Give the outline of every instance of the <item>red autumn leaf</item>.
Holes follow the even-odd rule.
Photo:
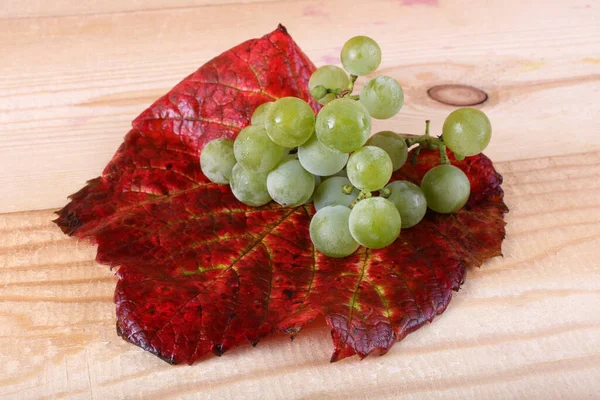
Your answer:
[[[498,255],[504,234],[503,216],[507,209],[502,200],[501,178],[485,155],[452,162],[465,171],[472,183],[472,195],[466,208],[453,215],[428,214],[418,226],[404,231],[394,244],[381,250],[362,249],[346,259],[329,259],[314,250],[307,231],[313,207],[284,208],[272,203],[258,209],[238,203],[227,186],[211,184],[200,171],[198,157],[203,145],[216,137],[233,137],[247,124],[254,109],[263,102],[286,96],[297,96],[309,101],[306,85],[314,67],[282,27],[262,38],[245,42],[208,62],[140,115],[102,176],[93,180],[71,198],[71,202],[59,212],[56,222],[66,234],[90,239],[98,245],[97,261],[119,267],[115,299],[117,307],[117,331],[124,339],[143,348],[171,363],[192,363],[211,351],[218,355],[243,342],[254,343],[271,332],[298,333],[304,325],[322,314],[331,328],[335,347],[332,362],[358,353],[361,358],[373,352],[386,353],[392,345],[443,311],[465,278],[466,267],[479,266],[485,259]],[[426,171],[437,163],[437,153],[423,150],[415,167],[408,164],[394,176],[418,183]]]

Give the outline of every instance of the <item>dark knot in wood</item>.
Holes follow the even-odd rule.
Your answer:
[[[452,84],[447,84],[443,85],[440,85],[430,88],[427,93],[433,99],[441,103],[454,106],[472,106],[480,104],[484,102],[488,99],[488,95],[483,91],[477,88],[468,85]]]

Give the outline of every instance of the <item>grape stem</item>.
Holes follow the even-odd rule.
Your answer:
[[[323,97],[325,97],[325,95],[332,93],[337,96],[340,96],[343,92],[344,94],[345,89],[335,89],[325,88],[324,86],[320,85],[316,87],[312,90],[320,90],[320,88],[326,89],[325,90]]]
[[[354,189],[354,186],[350,184],[345,184],[347,185],[343,185],[342,190],[344,194],[349,195],[351,194]]]
[[[350,78],[350,80],[349,85],[347,90],[351,93],[353,91],[354,87],[354,85],[358,77],[357,75],[352,75],[351,73]]]
[[[349,97],[354,100],[358,100],[358,96],[350,96],[353,90],[355,82],[359,76],[354,75],[350,75],[350,81],[348,87],[344,89],[335,89],[327,88],[323,85],[319,85],[315,87],[311,90],[311,94],[315,99],[319,100],[324,97],[328,94],[332,93],[338,98],[345,97]]]
[[[440,153],[440,164],[450,164],[450,162],[447,153],[447,149],[442,137],[438,138],[430,135],[429,131],[430,121],[426,119],[426,126],[424,135],[420,136],[406,135],[398,135],[405,140],[407,147],[412,147],[413,145],[417,145],[412,157],[411,162],[414,166],[416,162],[416,158],[420,152],[421,148],[426,147],[433,150],[438,149]]]
[[[357,197],[349,206],[350,210],[351,209],[360,201],[372,197],[372,193],[368,191],[361,191]]]
[[[419,155],[422,148],[422,147],[419,143],[415,149],[412,154],[411,159],[411,165],[416,165],[418,155]]]
[[[358,100],[358,96],[350,96],[354,88],[354,85],[358,77],[358,76],[354,75],[350,75],[350,80],[349,84],[347,88],[337,95],[338,98],[347,97],[349,97],[354,100]]]
[[[380,197],[387,198],[391,195],[391,190],[387,187],[385,187],[381,189],[380,188],[379,193]]]
[[[446,146],[442,141],[438,148],[440,153],[440,164],[450,164],[446,149]]]
[[[350,207],[351,208],[359,201],[368,198],[372,197],[372,193],[368,191],[361,191]],[[347,195],[350,195],[355,188],[352,184],[347,184],[342,186],[342,192]],[[391,195],[391,191],[389,188],[385,187],[379,190],[379,196],[386,198]]]

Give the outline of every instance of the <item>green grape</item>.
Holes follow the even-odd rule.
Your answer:
[[[358,150],[366,141],[370,135],[371,127],[371,119],[366,109],[359,102],[346,98],[340,98],[330,102],[323,107],[317,116],[316,121],[316,133],[318,138],[325,146],[343,153],[348,153]]]
[[[391,192],[390,196],[386,198],[393,203],[400,213],[402,224],[402,229],[413,227],[422,220],[427,210],[427,202],[424,194],[420,187],[408,181],[398,180],[400,181],[395,181],[386,186]]]
[[[317,139],[316,135],[313,135],[308,141],[301,146],[298,147],[298,158],[303,167],[308,171],[314,174],[324,176],[332,175],[342,170],[348,161],[349,155],[348,153],[342,153],[336,150],[333,150],[325,146]]]
[[[321,85],[317,85],[309,90],[311,95],[314,99],[319,101],[327,96],[332,94],[333,93],[328,93],[328,89]],[[332,99],[331,97],[329,101]]]
[[[267,189],[267,172],[253,172],[244,168],[241,164],[237,163],[233,168],[232,172],[230,185],[233,193],[236,198],[243,203],[252,206],[261,206],[271,201],[271,198]]]
[[[277,203],[286,206],[295,206],[306,203],[312,195],[315,187],[313,175],[304,169],[298,160],[289,160],[282,163],[268,174],[267,183],[267,188],[270,195]]]
[[[345,167],[344,169],[343,169],[337,173],[331,176],[332,177],[338,176],[342,177],[347,178],[347,171]]]
[[[396,115],[400,110],[404,101],[404,96],[403,89],[397,81],[387,76],[378,76],[368,80],[360,91],[360,101],[365,107],[373,118],[382,119],[387,119]]]
[[[203,149],[200,156],[200,164],[203,174],[212,182],[220,184],[227,184],[229,183],[233,167],[236,163],[233,148],[234,145],[232,140],[228,139],[217,139],[208,143]]]
[[[345,257],[355,252],[359,246],[350,233],[348,220],[352,211],[347,207],[338,205],[325,207],[319,210],[312,218],[309,229],[311,241],[319,251],[327,256],[338,258]]]
[[[348,88],[349,84],[349,80],[348,76],[344,70],[334,65],[325,65],[314,71],[309,80],[308,85],[311,95],[317,86],[322,86],[326,89],[339,90],[344,90]],[[331,93],[325,94],[322,98],[319,93],[315,99],[321,104],[326,104],[335,98],[335,94]]]
[[[324,176],[322,177],[323,181],[327,180],[333,177],[342,177],[347,178],[347,173],[345,168],[343,169],[337,173],[329,176]]]
[[[368,248],[375,249],[383,248],[394,242],[400,233],[401,227],[401,216],[393,203],[386,199],[381,197],[372,197],[358,202],[353,208],[350,214],[349,221],[349,226],[352,237],[360,244]]]
[[[316,188],[313,199],[314,201],[314,206],[317,211],[328,206],[339,205],[348,206],[355,200],[359,193],[358,189],[354,188],[350,194],[345,194],[342,189],[346,185],[350,185],[350,181],[344,177],[334,176],[324,181]]]
[[[315,193],[316,193],[316,190],[321,183],[322,182],[322,178],[320,176],[316,175],[313,174],[314,182],[313,192],[310,198],[304,203],[302,204],[307,204],[313,202]]]
[[[426,198],[428,207],[434,211],[445,214],[455,212],[462,208],[468,200],[470,193],[470,183],[463,171],[456,167],[448,164],[443,164],[430,169],[424,176],[421,184],[421,188]]]
[[[274,102],[266,102],[257,107],[252,115],[251,120],[251,124],[254,125],[264,125],[265,121],[265,117],[268,110],[273,103]]]
[[[313,174],[314,182],[314,189],[315,189],[321,184],[322,180],[321,176]]]
[[[307,103],[300,99],[295,97],[285,97],[279,99],[270,106],[266,112],[265,123],[267,133],[273,142],[281,146],[293,148],[302,144],[308,140],[314,131],[315,125],[315,116],[313,110]]]
[[[356,36],[347,41],[344,45],[341,51],[341,60],[345,69],[352,74],[358,76],[365,76],[375,71],[378,67],[381,61],[381,50],[378,44],[371,38],[364,36]]]
[[[400,136],[393,132],[389,131],[383,131],[375,134],[368,139],[365,145],[368,146],[375,146],[381,148],[387,152],[391,159],[393,166],[393,171],[400,169],[406,161],[408,156],[408,149],[404,140]]]
[[[387,152],[379,147],[371,146],[365,146],[360,149],[351,155],[348,161],[347,168],[348,178],[353,185],[361,190],[370,191],[378,190],[384,187],[388,182],[391,177],[393,165],[391,160]]]
[[[285,149],[271,141],[264,127],[259,125],[250,125],[243,129],[238,135],[233,146],[235,157],[240,164],[245,168],[251,171],[258,172],[266,172],[271,170],[277,166],[285,154]]]
[[[460,108],[449,114],[444,123],[442,131],[443,141],[449,149],[458,154],[464,156],[472,156],[480,153],[486,148],[490,141],[492,132],[491,124],[487,116],[480,110],[472,108]]]

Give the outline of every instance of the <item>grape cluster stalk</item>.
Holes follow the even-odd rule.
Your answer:
[[[388,130],[371,135],[372,118],[387,119],[397,115],[404,103],[404,91],[396,79],[386,76],[376,76],[367,80],[358,95],[352,95],[357,78],[375,73],[381,62],[381,48],[372,38],[357,36],[345,42],[340,55],[342,67],[327,64],[314,71],[307,85],[311,96],[323,106],[316,116],[306,101],[293,97],[286,97],[260,105],[251,116],[251,124],[239,133],[235,140],[219,139],[209,142],[201,152],[200,163],[203,172],[210,181],[219,184],[229,184],[234,196],[245,205],[258,207],[274,201],[281,205],[293,207],[312,202],[316,211],[309,228],[311,240],[317,249],[326,256],[339,258],[349,256],[361,246],[374,249],[384,248],[395,241],[403,230],[419,224],[429,208],[434,212],[446,214],[457,212],[467,203],[470,195],[470,183],[464,172],[450,163],[446,150],[451,149],[457,159],[477,155],[488,146],[491,136],[491,123],[482,111],[472,108],[460,108],[449,114],[444,123],[441,136],[435,138],[429,134],[429,120],[422,136],[399,135]],[[390,182],[393,173],[408,161],[408,149],[414,146],[413,157],[418,157],[421,148],[438,148],[441,162],[425,174],[420,185],[400,180]]]

